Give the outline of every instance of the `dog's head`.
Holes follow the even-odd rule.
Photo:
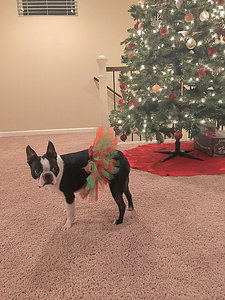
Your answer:
[[[39,187],[42,187],[46,185],[54,185],[57,183],[57,179],[60,173],[61,172],[60,167],[58,162],[60,157],[57,154],[54,147],[53,143],[49,141],[46,153],[42,156],[38,156],[37,154],[29,145],[26,147],[27,161],[30,167],[32,177],[36,180]]]

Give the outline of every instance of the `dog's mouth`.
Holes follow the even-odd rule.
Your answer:
[[[45,183],[45,181],[42,185],[38,185],[39,188],[41,188],[47,185],[54,185],[53,181],[52,183]]]
[[[45,182],[43,185],[43,187],[47,185],[54,185],[53,182],[47,183]]]
[[[48,172],[44,173],[39,177],[39,178],[37,182],[39,187],[43,187],[47,185],[54,185],[56,183],[56,179],[52,173],[46,173]]]

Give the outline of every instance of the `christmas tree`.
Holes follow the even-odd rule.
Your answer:
[[[132,6],[129,10],[134,20],[134,27],[128,29],[129,37],[120,44],[125,44],[124,54],[121,61],[127,65],[120,74],[119,79],[122,97],[117,108],[110,113],[110,124],[123,141],[130,133],[144,134],[147,140],[156,138],[158,142],[163,142],[165,136],[172,137],[175,131],[184,129],[189,133],[191,138],[197,134],[201,125],[208,126],[219,126],[225,124],[225,21],[224,0],[143,0]]]

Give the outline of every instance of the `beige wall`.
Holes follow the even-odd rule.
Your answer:
[[[40,16],[18,17],[17,11],[16,0],[0,0],[0,132],[15,131],[75,128],[91,127],[100,125],[100,104],[98,96],[98,90],[93,80],[93,76],[98,76],[98,67],[96,60],[99,55],[105,55],[108,59],[107,66],[121,66],[121,56],[124,48],[119,44],[128,36],[127,29],[133,26],[133,19],[127,11],[132,4],[136,4],[137,0],[94,0],[78,0],[78,17]]]

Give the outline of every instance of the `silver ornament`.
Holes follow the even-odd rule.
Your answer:
[[[200,20],[203,21],[207,21],[209,18],[209,14],[205,9],[199,16]]]
[[[189,38],[187,42],[186,41],[186,46],[188,49],[192,49],[196,46],[196,42],[193,38]]]
[[[160,16],[158,14],[156,19],[156,17],[154,17],[154,18],[152,22],[151,21],[151,26],[156,27],[160,26],[162,22],[162,20],[160,20]]]
[[[180,31],[177,33],[180,33],[184,36],[182,37],[186,37],[188,33],[188,31]]]

